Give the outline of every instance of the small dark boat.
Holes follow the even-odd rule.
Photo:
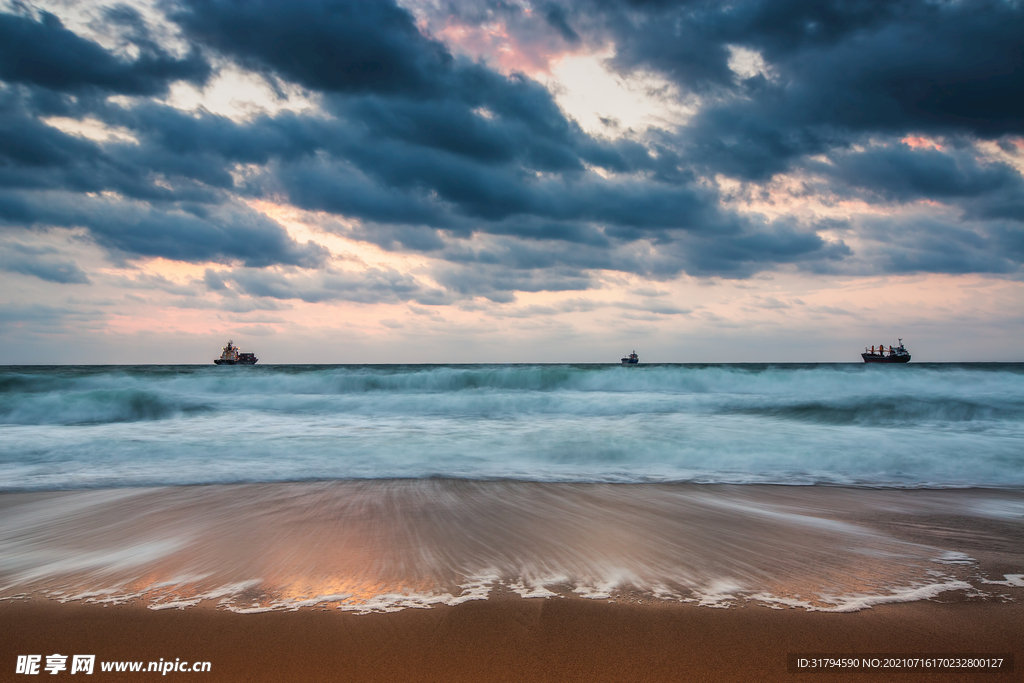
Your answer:
[[[621,363],[629,365],[630,364],[638,364],[639,358],[634,350],[631,354],[621,359]]]
[[[866,346],[865,352],[861,354],[865,363],[908,363],[912,357],[903,344],[902,339],[898,339],[898,347],[889,346],[887,351],[883,345],[879,345],[876,353],[874,346],[870,347],[870,351]]]
[[[254,365],[258,360],[253,353],[240,353],[238,347],[233,345],[233,341],[229,340],[227,346],[223,347],[221,357],[213,361],[218,365]]]

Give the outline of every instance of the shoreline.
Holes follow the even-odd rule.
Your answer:
[[[863,680],[952,681],[1023,680],[1024,647],[1024,492],[1013,489],[895,490],[760,485],[556,484],[438,480],[396,480],[200,486],[0,494],[0,597],[0,622],[4,625],[0,671],[10,678],[20,655],[95,655],[99,680],[138,681],[143,674],[99,670],[102,662],[211,662],[211,671],[166,674],[201,681],[310,681],[579,682]],[[856,671],[789,673],[789,654],[1013,655],[1015,671]],[[814,611],[830,604],[860,606],[857,611]],[[465,580],[489,568],[496,579]],[[409,595],[442,598],[416,603]],[[944,582],[954,589],[928,592]]]
[[[384,614],[359,615],[331,610],[238,614],[204,607],[157,612],[137,605],[105,606],[34,599],[0,602],[0,619],[5,625],[2,662],[10,674],[19,654],[95,654],[97,661],[209,661],[212,670],[185,677],[209,681],[554,681],[790,681],[786,658],[790,653],[1013,654],[1017,661],[1024,657],[1024,606],[1019,602],[975,602],[961,595],[951,602],[921,601],[838,614],[749,606],[718,610],[678,604],[631,604],[575,599],[527,599],[506,595],[485,600]],[[1021,660],[1012,671],[885,672],[884,680],[966,681],[971,680],[1021,680]],[[809,674],[807,680],[848,681],[876,675],[847,671]],[[139,674],[100,672],[94,672],[105,680],[138,680]]]
[[[558,484],[448,480],[378,480],[249,485],[221,485],[0,494],[0,598],[21,594],[122,603],[141,601],[159,610],[218,603],[238,613],[329,606],[362,613],[460,603],[511,594],[625,600],[636,594],[649,601],[689,603],[718,607],[765,604],[842,612],[895,602],[914,602],[962,589],[990,598],[1024,588],[1024,492],[1005,489],[900,490],[756,485]]]

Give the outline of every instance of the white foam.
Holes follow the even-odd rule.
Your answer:
[[[362,614],[377,612],[395,612],[410,608],[417,609],[422,609],[441,604],[451,604],[456,597],[448,593],[410,593],[401,594],[391,593],[381,594],[359,602],[350,604],[346,603],[339,604],[339,609],[346,611],[352,611]]]
[[[424,609],[439,605],[456,606],[469,601],[489,599],[498,585],[525,598],[536,599],[562,598],[561,594],[548,589],[549,584],[572,585],[563,575],[504,582],[495,574],[488,573],[466,578],[457,594],[445,591],[426,591],[386,592],[357,599],[350,593],[333,593],[298,599],[280,599],[246,605],[237,604],[236,599],[247,591],[258,588],[264,583],[257,579],[226,584],[194,594],[175,597],[153,595],[154,591],[172,585],[169,580],[140,591],[124,591],[120,585],[62,595],[58,590],[49,594],[62,602],[81,600],[99,604],[122,604],[136,600],[149,600],[148,608],[152,610],[187,609],[209,600],[217,600],[217,608],[241,614],[252,614],[277,611],[293,611],[330,604],[340,610],[360,614],[397,612],[406,609]],[[818,593],[814,599],[797,596],[782,596],[749,590],[736,580],[721,579],[688,589],[693,597],[687,597],[662,585],[647,587],[631,586],[643,594],[657,599],[693,603],[701,607],[727,609],[743,602],[754,602],[773,609],[796,608],[812,611],[844,613],[869,609],[876,605],[933,599],[944,592],[962,590],[974,596],[988,595],[965,581],[945,577],[938,582],[894,587],[882,592],[841,594]],[[622,601],[623,595],[615,597],[624,584],[617,579],[579,582],[570,590],[580,598]],[[1002,581],[980,579],[982,584],[1024,588],[1024,574],[1007,574]]]
[[[140,596],[142,593],[125,593],[118,587],[109,587],[107,588],[83,591],[70,595],[62,595],[56,599],[63,603],[75,601],[81,601],[101,603],[122,604]]]
[[[812,602],[795,598],[785,598],[766,593],[760,593],[748,596],[751,599],[771,605],[775,604],[802,608],[808,611],[831,612],[843,613],[860,611],[880,604],[910,602],[932,599],[944,592],[956,590],[973,590],[973,585],[959,580],[951,580],[944,583],[890,588],[888,593],[838,595],[820,594],[820,602]]]
[[[149,609],[157,610],[168,609],[181,609],[194,606],[205,600],[219,599],[222,605],[229,603],[231,597],[251,588],[261,585],[262,581],[257,579],[223,585],[188,598],[182,598],[165,601],[159,599],[148,605]]]
[[[616,586],[613,582],[606,582],[596,586],[586,585],[577,585],[572,592],[586,599],[606,599],[611,598],[612,592]]]
[[[1006,574],[1004,577],[1005,581],[997,581],[987,580],[983,578],[981,579],[982,583],[993,585],[999,585],[1011,587],[1024,587],[1024,574]]]
[[[561,597],[561,595],[547,588],[547,586],[557,584],[561,585],[568,584],[569,580],[567,576],[562,575],[560,576],[550,576],[542,579],[538,578],[527,578],[516,582],[508,583],[507,588],[524,598],[546,598]]]
[[[458,596],[450,598],[447,604],[454,605],[473,600],[483,600],[488,598],[493,586],[499,581],[500,577],[496,574],[487,574],[471,577],[464,583],[459,586],[463,592]]]
[[[978,561],[964,553],[956,551],[947,551],[938,557],[932,559],[932,561],[941,564],[964,565],[974,564]]]
[[[148,609],[154,610],[177,609],[184,609],[188,607],[193,607],[199,604],[202,600],[202,598],[195,598],[186,600],[184,599],[161,603],[154,603],[147,605]]]
[[[225,610],[241,614],[252,614],[276,611],[297,611],[303,608],[310,608],[325,604],[331,604],[352,599],[352,595],[347,593],[320,595],[312,598],[300,599],[279,600],[273,601],[266,605],[255,603],[249,607],[242,607],[227,603],[220,605]]]
[[[744,587],[740,584],[731,580],[717,580],[712,582],[705,587],[694,591],[697,595],[698,604],[701,606],[715,608],[727,608],[733,605],[738,598],[738,594]]]
[[[637,586],[642,583],[636,573],[620,566],[604,566],[600,572],[600,578],[579,579],[572,592],[584,598],[591,599],[606,599],[611,598],[614,592],[622,586]]]

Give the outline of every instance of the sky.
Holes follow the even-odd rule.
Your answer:
[[[0,4],[0,364],[210,363],[229,338],[267,363],[614,362],[634,348],[644,362],[856,362],[863,347],[903,340],[917,361],[1024,361],[1024,4],[1018,1],[789,0],[717,2],[642,0],[287,0],[168,0],[110,3],[49,0]]]

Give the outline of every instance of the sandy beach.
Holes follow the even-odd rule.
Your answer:
[[[786,659],[790,654],[1024,655],[1024,493],[1011,490],[876,490],[827,487],[659,485],[586,485],[418,480],[9,493],[0,495],[0,614],[5,678],[23,655],[96,654],[96,675],[112,680],[135,680],[148,674],[99,670],[104,662],[210,662],[210,672],[171,671],[167,675],[219,681],[589,681],[856,680],[1020,680],[1020,660],[1011,671],[790,672]]]
[[[760,607],[710,609],[684,605],[642,605],[570,599],[524,599],[514,596],[386,614],[359,615],[334,611],[309,611],[247,615],[202,608],[156,612],[135,606],[104,606],[43,601],[9,602],[0,605],[0,618],[4,624],[3,657],[6,681],[18,654],[97,654],[97,661],[176,659],[211,662],[210,673],[169,673],[170,678],[217,681],[690,681],[894,680],[926,681],[1021,680],[1020,659],[1024,650],[1024,610],[1021,603],[928,602],[883,606],[850,614],[828,614]],[[955,671],[918,673],[892,670],[871,673],[795,674],[787,671],[787,653],[1014,653],[1017,661],[1014,672]],[[96,672],[102,680],[138,680],[156,675]]]

